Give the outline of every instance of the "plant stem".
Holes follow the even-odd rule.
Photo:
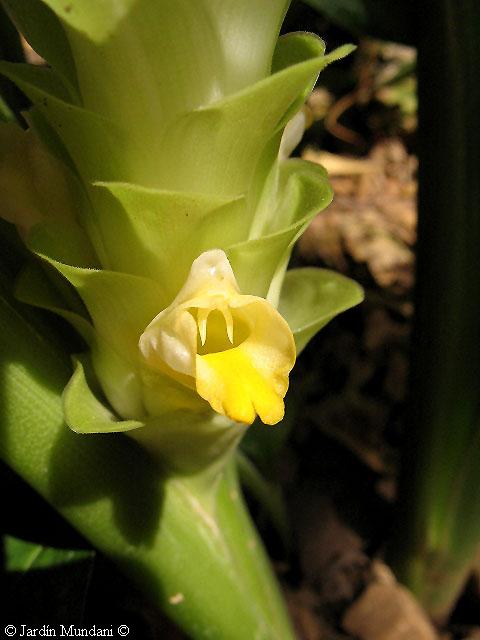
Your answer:
[[[119,565],[156,606],[163,608],[193,639],[230,640],[293,640],[294,636],[268,560],[242,499],[232,458],[217,474],[213,483],[208,469],[197,474],[163,477],[147,452],[131,439],[118,434],[82,436],[73,433],[64,425],[61,394],[69,375],[69,359],[53,347],[47,336],[20,314],[16,304],[6,290],[0,298],[0,457],[30,484],[98,549]]]
[[[266,640],[293,640],[294,636],[268,559],[242,499],[233,459],[220,474],[213,493],[204,493],[204,483],[200,477],[172,477],[163,484],[162,519],[151,553],[147,552],[137,582],[145,585],[144,566],[154,567],[161,580],[150,592],[176,622],[195,638],[206,638],[242,640],[248,637]],[[127,561],[124,569],[136,578],[136,568]]]
[[[434,618],[441,621],[448,616],[462,588],[480,544],[480,279],[478,275],[478,254],[480,242],[480,134],[477,117],[480,110],[480,84],[477,79],[480,62],[480,5],[474,0],[430,0],[418,5],[419,151],[419,236],[417,266],[416,313],[411,363],[411,412],[401,487],[400,513],[391,557],[399,578],[412,588]]]

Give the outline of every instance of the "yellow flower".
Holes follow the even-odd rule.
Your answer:
[[[222,250],[212,250],[202,254],[194,261],[186,282],[172,304],[153,319],[140,338],[139,347],[146,366],[194,390],[218,412],[237,422],[251,424],[257,415],[266,424],[277,424],[284,416],[283,399],[288,388],[288,376],[294,364],[296,355],[294,339],[288,324],[266,299],[254,296],[241,294],[228,259]]]

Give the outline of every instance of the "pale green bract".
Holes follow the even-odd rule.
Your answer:
[[[241,294],[266,299],[288,322],[299,351],[330,318],[362,300],[358,285],[333,272],[308,269],[285,272],[294,243],[316,213],[328,205],[333,195],[324,169],[287,155],[299,138],[297,115],[322,68],[352,51],[348,45],[326,55],[323,41],[312,34],[277,35],[287,7],[285,0],[177,0],[174,10],[167,0],[4,0],[4,5],[27,39],[49,61],[49,68],[1,62],[0,71],[19,86],[34,104],[26,116],[31,128],[27,134],[11,123],[0,128],[0,183],[7,184],[13,170],[24,199],[5,209],[2,215],[19,226],[28,248],[57,271],[56,280],[31,265],[18,281],[17,294],[22,300],[57,312],[73,325],[89,346],[89,357],[78,361],[64,396],[66,422],[80,433],[127,431],[165,455],[173,466],[195,467],[212,461],[211,440],[217,438],[228,449],[244,431],[239,424],[235,435],[224,436],[232,423],[215,415],[206,401],[176,378],[142,374],[138,340],[152,320],[171,304],[186,281],[194,260],[206,252],[220,249],[226,254]],[[190,457],[174,443],[177,424],[179,440],[207,440],[211,445],[192,449]],[[66,300],[58,273],[75,288],[81,300]],[[11,148],[23,149],[23,159],[12,168]],[[154,388],[158,402],[145,403],[145,385]],[[63,186],[55,208],[50,207],[52,187]],[[56,36],[43,38],[41,24]],[[48,154],[49,162],[38,162],[38,154]],[[162,431],[167,415],[170,428]]]

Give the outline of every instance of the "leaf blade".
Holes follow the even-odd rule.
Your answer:
[[[360,303],[363,298],[363,291],[359,285],[352,280],[333,271],[306,267],[287,271],[280,297],[279,311],[285,318],[289,324],[295,339],[299,354],[314,334],[340,313]]]

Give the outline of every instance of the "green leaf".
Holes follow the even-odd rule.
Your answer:
[[[8,623],[25,624],[33,626],[41,626],[47,619],[50,627],[64,623],[80,625],[82,623],[86,600],[92,574],[95,552],[88,550],[66,549],[55,548],[17,538],[10,535],[4,535],[2,554],[4,561],[4,572],[2,579],[4,590],[2,607],[4,611],[8,611]]]
[[[338,314],[360,303],[364,296],[362,288],[352,280],[332,271],[308,267],[287,271],[280,297],[279,311],[289,324],[295,339],[298,354],[302,351],[310,339],[324,326]]]
[[[317,75],[329,64],[349,55],[356,47],[350,44],[344,45],[325,55],[325,44],[323,40],[314,34],[301,32],[286,34],[279,38],[272,62],[272,73],[277,73],[294,65],[299,64],[307,60],[323,57],[323,64],[318,68]],[[282,127],[291,119],[305,101],[313,88],[315,83],[316,77],[311,84],[307,84],[291,105],[284,115],[281,124]]]
[[[333,195],[331,187],[323,167],[300,160],[292,159],[280,164],[280,187],[274,201],[263,205],[262,212],[269,215],[262,220],[256,217],[254,222],[255,228],[251,230],[252,239],[227,248],[226,252],[237,278],[241,290],[263,297],[267,296],[272,281],[278,270],[285,267],[293,245],[313,217],[330,203]],[[275,232],[262,235],[271,229]]]
[[[33,227],[27,237],[27,246],[35,247],[35,251],[53,258],[59,262],[67,262],[77,267],[95,268],[99,266],[98,261],[89,239],[85,232],[79,225],[72,221],[67,223],[55,221],[46,221],[38,224]]]
[[[73,375],[65,389],[63,397],[64,414],[66,422],[71,429],[77,433],[100,433],[123,432],[143,427],[145,423],[133,420],[119,421],[97,398],[91,390],[86,378],[82,361],[77,359]]]
[[[166,298],[171,301],[183,285],[187,277],[193,261],[204,251],[215,248],[223,248],[232,244],[240,238],[247,238],[250,220],[245,209],[244,198],[229,199],[199,194],[175,193],[143,188],[136,185],[117,183],[97,183],[100,188],[93,194],[95,207],[103,212],[99,221],[109,261],[113,269],[147,277],[161,284]]]
[[[133,155],[129,150],[130,143],[123,132],[108,120],[62,99],[61,95],[65,96],[65,89],[56,80],[54,75],[47,69],[45,74],[25,70],[26,65],[0,63],[0,68],[3,74],[14,82],[36,106],[37,110],[47,122],[52,131],[60,138],[83,179],[88,183],[97,180],[127,180],[133,177],[127,173]]]
[[[310,59],[325,55],[326,46],[324,40],[315,34],[304,32],[295,32],[282,35],[277,41],[273,56],[271,73],[274,74],[287,68],[295,64],[301,63]]]
[[[276,271],[282,262],[282,258],[292,244],[292,239],[296,234],[294,229],[288,229],[274,235],[256,239],[230,247],[225,251],[231,264],[241,291],[245,293],[262,297],[267,297],[271,282]]]
[[[31,88],[32,95],[40,95],[51,96],[67,102],[77,103],[78,97],[69,86],[64,83],[62,79],[53,69],[46,67],[37,65],[17,63],[12,63],[4,61],[0,61],[0,73],[15,83],[28,95],[26,88]]]
[[[83,269],[59,262],[42,253],[38,249],[38,255],[45,258],[53,266],[75,287],[87,307],[96,331],[102,340],[109,344],[121,357],[136,365],[138,353],[138,339],[145,328],[156,315],[167,306],[162,288],[152,280],[133,275],[103,270]],[[32,237],[29,247],[35,252],[37,251]]]
[[[291,0],[258,0],[250,6],[248,11],[243,3],[234,1],[216,0],[204,2],[205,6],[211,6],[211,11],[217,25],[216,35],[221,39],[223,56],[225,61],[225,70],[226,94],[232,94],[254,83],[270,74],[272,56],[276,46],[278,33]]]
[[[94,552],[86,550],[70,550],[48,547],[38,544],[10,536],[4,536],[3,541],[3,547],[5,562],[4,569],[9,572],[26,573],[33,570],[58,566],[81,560],[92,558]]]
[[[70,103],[56,82],[51,72],[41,73],[27,71],[20,65],[4,65],[4,73],[18,85],[34,103],[63,142],[83,178],[88,182],[99,181],[125,181],[172,191],[208,194],[232,198],[243,194],[248,189],[256,167],[265,147],[265,142],[283,127],[292,112],[298,109],[305,96],[311,89],[320,70],[332,61],[348,53],[349,48],[342,48],[328,55],[323,55],[323,43],[316,37],[309,35],[301,37],[302,46],[290,46],[284,45],[285,51],[283,65],[291,56],[296,63],[225,99],[180,115],[161,134],[159,127],[151,126],[144,140],[137,130],[127,136],[126,127],[129,123],[123,120],[119,123]],[[298,62],[302,55],[307,56],[306,60]]]
[[[163,132],[178,115],[237,92],[269,75],[273,51],[288,0],[261,0],[246,7],[244,3],[228,0],[176,0],[174,12],[170,1],[137,0],[126,18],[116,23],[108,38],[102,41],[87,38],[81,33],[69,30],[70,43],[74,51],[78,76],[85,107],[109,119],[125,130],[134,122],[140,152],[144,153],[146,148],[161,150]],[[141,183],[150,186],[164,186],[155,183],[155,159],[149,179]]]
[[[244,193],[250,185],[256,165],[263,153],[266,142],[280,130],[290,116],[292,107],[297,109],[306,92],[312,88],[319,72],[340,54],[334,52],[328,56],[320,55],[295,64],[274,74],[241,92],[206,107],[197,109],[182,116],[172,123],[161,142],[162,153],[158,160],[157,169],[163,188],[177,191],[184,190],[202,193],[209,193],[231,197]],[[317,43],[323,50],[323,43],[317,38],[310,36]],[[189,144],[185,146],[185,140],[189,140]]]
[[[15,283],[15,295],[16,299],[29,305],[50,311],[58,315],[71,324],[83,339],[91,346],[95,344],[93,327],[87,319],[80,314],[65,308],[65,301],[59,290],[54,284],[46,275],[39,264],[30,262],[23,267],[18,276]]]
[[[63,142],[48,121],[44,114],[36,106],[32,106],[29,110],[24,112],[23,116],[30,128],[32,128],[50,154],[69,168],[72,173],[77,176],[78,172]]]
[[[333,191],[328,178],[328,174],[322,166],[296,158],[293,158],[278,162],[278,176],[276,180],[276,190],[272,193],[260,212],[256,212],[250,232],[251,238],[269,235],[282,231],[292,225],[305,220],[328,206],[333,198]]]
[[[163,290],[158,284],[148,279],[116,272],[79,269],[62,264],[56,263],[57,268],[76,288],[87,306],[97,332],[120,354],[124,354],[129,361],[136,362],[138,353],[138,340],[142,332],[154,317],[166,306]]]
[[[69,43],[60,22],[53,12],[40,0],[2,0],[3,5],[20,31],[35,51],[49,62],[49,63],[64,79],[70,83],[71,87],[76,88],[76,80],[75,67]]]
[[[102,381],[102,389],[110,403],[121,416],[142,416],[144,412],[140,384],[131,363],[127,361],[123,353],[117,353],[109,335],[105,336],[99,334],[88,320],[82,315],[65,308],[64,300],[59,294],[59,290],[53,283],[52,278],[46,278],[44,273],[38,264],[30,263],[20,272],[16,282],[15,292],[17,299],[34,306],[51,311],[64,319],[72,325],[90,348],[93,366],[98,379]],[[134,359],[135,353],[132,347],[131,354]],[[59,278],[64,278],[58,273]]]
[[[70,0],[66,3],[65,0],[42,0],[44,4],[51,8],[65,24],[78,30],[94,40],[100,41],[106,39],[115,29],[119,23],[127,17],[131,8],[137,0]]]

